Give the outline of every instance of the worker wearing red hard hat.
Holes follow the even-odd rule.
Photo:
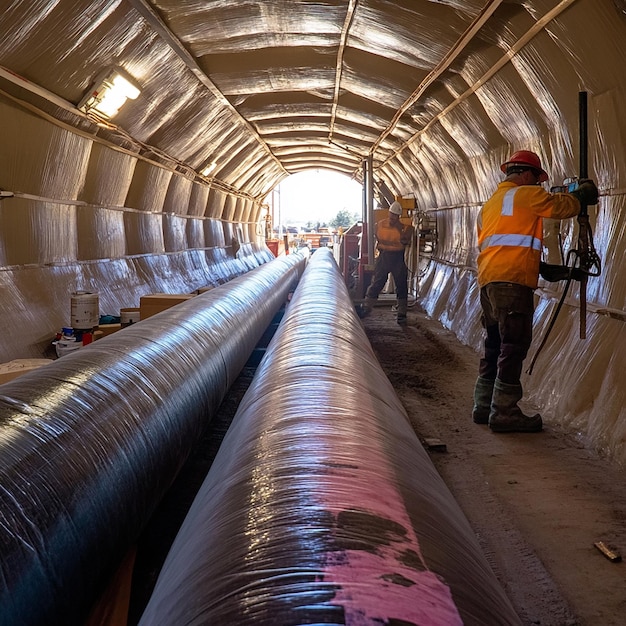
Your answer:
[[[377,242],[378,255],[376,259],[373,278],[366,292],[366,298],[363,307],[364,316],[369,314],[381,291],[388,279],[388,274],[392,274],[396,287],[397,309],[396,321],[400,324],[406,324],[408,295],[408,271],[404,257],[405,247],[410,243],[414,227],[401,224],[402,206],[397,200],[390,205],[388,218],[378,221],[375,227],[375,235]]]
[[[538,182],[541,183],[548,180],[548,174],[542,167],[539,156],[533,152],[525,150],[519,150],[512,155],[509,160],[502,164],[500,168],[502,172],[507,173],[507,170],[511,167],[522,167],[526,166],[537,173],[538,173]]]
[[[549,178],[538,155],[531,151],[519,150],[500,166],[506,177],[480,211],[477,223],[479,253],[477,261],[483,324],[486,334],[474,394],[473,420],[477,423],[486,424],[495,432],[539,432],[542,428],[541,415],[526,416],[517,405],[523,394],[520,380],[523,362],[531,345],[534,304],[533,290],[538,286],[539,269],[543,244],[543,218],[564,219],[576,216],[581,211],[581,203],[592,205],[598,202],[598,193],[595,183],[590,180],[580,181],[578,188],[570,193],[549,193],[540,184]]]

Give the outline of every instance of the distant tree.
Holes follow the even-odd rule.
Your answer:
[[[331,227],[336,228],[342,227],[343,228],[347,228],[351,226],[359,220],[359,217],[357,213],[352,213],[345,209],[343,209],[338,211],[337,215],[329,222]]]

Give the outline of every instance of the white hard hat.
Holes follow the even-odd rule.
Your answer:
[[[394,201],[391,205],[388,212],[399,216],[402,215],[402,209],[401,205],[398,201]]]

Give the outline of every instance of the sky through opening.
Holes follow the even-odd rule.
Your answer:
[[[304,226],[308,223],[327,223],[333,219],[339,211],[345,210],[360,217],[362,210],[362,185],[345,175],[322,169],[315,169],[291,175],[279,183],[273,192],[269,194],[267,199],[274,212],[273,219],[274,226]]]

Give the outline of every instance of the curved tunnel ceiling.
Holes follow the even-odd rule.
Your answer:
[[[12,96],[35,104],[54,116],[129,149],[198,173],[209,164],[215,165],[208,177],[216,184],[261,199],[286,175],[321,166],[360,179],[361,162],[371,154],[376,178],[384,180],[397,194],[408,190],[416,177],[509,143],[512,137],[533,136],[532,129],[511,126],[504,84],[509,80],[522,94],[515,107],[527,117],[540,108],[540,119],[549,118],[551,106],[544,85],[533,76],[537,50],[528,44],[539,38],[553,55],[567,55],[569,43],[557,44],[562,24],[575,0],[525,2],[497,0],[237,0],[53,0],[34,2],[15,2],[3,12],[0,45],[0,86]],[[112,124],[96,124],[75,108],[103,68],[113,65],[123,68],[141,87],[140,96],[122,109]],[[495,84],[485,87],[499,72],[503,74]]]

